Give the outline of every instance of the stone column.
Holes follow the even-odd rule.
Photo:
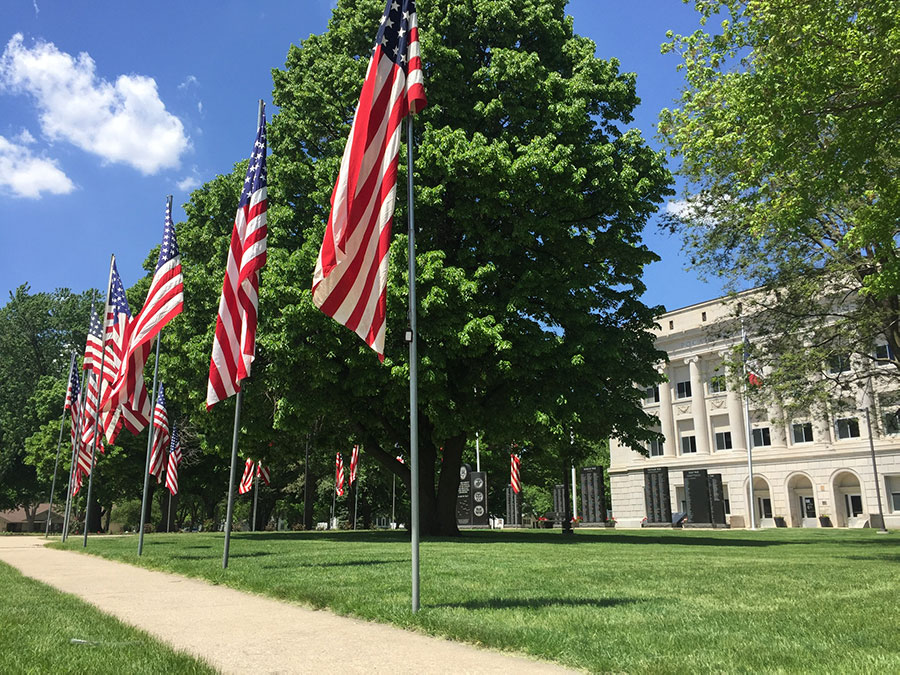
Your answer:
[[[787,445],[785,418],[783,407],[779,403],[775,403],[769,411],[771,415],[770,426],[771,441],[773,447],[785,448]]]
[[[729,381],[727,386],[726,397],[727,410],[729,421],[729,426],[732,438],[732,448],[738,452],[746,452],[747,448],[747,433],[745,428],[744,419],[745,414],[744,407],[744,402],[739,390],[735,389],[734,383]],[[727,358],[731,355],[731,351],[724,351],[719,354],[723,359]]]
[[[673,457],[677,455],[677,446],[678,440],[676,436],[672,403],[671,383],[668,377],[668,368],[665,363],[657,370],[667,377],[667,381],[663,382],[659,384],[660,399],[659,418],[660,417],[661,430],[665,437],[663,448],[663,454],[667,457]]]
[[[693,356],[685,359],[685,363],[689,365],[691,388],[691,407],[694,425],[694,431],[696,440],[697,454],[710,454],[709,437],[709,426],[705,403],[705,399],[699,365],[699,356]]]

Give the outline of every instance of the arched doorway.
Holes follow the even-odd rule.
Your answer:
[[[853,472],[849,470],[841,470],[836,473],[832,480],[833,493],[835,508],[835,527],[852,527],[866,517],[864,498],[859,477]]]
[[[763,519],[772,519],[773,517],[771,493],[768,481],[760,475],[754,475],[753,484],[753,492],[752,496],[757,522],[761,523]],[[746,516],[749,524],[751,521],[750,516],[749,505]],[[771,521],[770,526],[775,524]]]
[[[816,508],[814,486],[808,475],[799,472],[790,476],[786,484],[790,518],[790,526],[795,527],[818,527],[818,513]]]

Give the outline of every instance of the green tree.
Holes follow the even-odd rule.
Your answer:
[[[778,0],[696,0],[702,28],[688,36],[673,35],[662,51],[678,53],[686,85],[678,108],[661,112],[660,131],[681,164],[679,172],[686,180],[685,198],[669,225],[681,234],[695,267],[721,278],[731,290],[759,286],[761,291],[736,297],[735,310],[750,318],[747,325],[756,336],[754,357],[771,368],[766,380],[781,394],[799,400],[821,396],[823,383],[844,384],[877,363],[892,364],[893,377],[900,376],[900,260],[897,249],[900,197],[900,148],[896,141],[900,127],[900,6],[890,0],[828,0],[812,3],[791,3]],[[834,372],[823,364],[851,353],[860,368]],[[886,342],[891,348],[876,355],[876,344]],[[740,330],[733,321],[727,330]]]

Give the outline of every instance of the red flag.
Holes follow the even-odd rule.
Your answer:
[[[344,496],[344,471],[342,458],[340,451],[336,455],[335,465],[336,469],[335,478],[335,491],[338,496]]]
[[[260,118],[258,129],[235,219],[216,324],[207,394],[207,409],[239,391],[241,381],[250,375],[251,365],[255,357],[255,339],[257,323],[259,272],[267,260],[267,214],[266,131],[264,111]]]
[[[384,347],[388,257],[395,198],[401,121],[409,114],[419,112],[427,103],[424,91],[414,0],[389,0],[383,16],[331,200],[331,210],[313,278],[313,301],[321,311],[352,330],[384,359]]]
[[[132,401],[143,383],[143,371],[151,350],[151,343],[165,325],[183,310],[183,280],[179,251],[172,222],[170,205],[167,199],[163,236],[156,269],[143,307],[136,317],[126,323],[127,327],[120,360],[109,392],[104,395],[104,407],[114,409],[126,402]]]
[[[349,482],[351,486],[356,480],[358,464],[359,452],[359,445],[354,445],[351,457],[350,471]]]
[[[762,386],[762,379],[759,375],[752,371],[748,369],[747,378],[749,384],[757,387]]]
[[[270,486],[270,472],[268,467],[262,465],[261,460],[257,467],[257,476],[262,479],[264,483],[268,486]]]
[[[254,470],[254,465],[252,460],[248,458],[245,463],[245,468],[239,487],[239,494],[243,495],[252,489],[252,485]]]
[[[515,454],[510,454],[511,466],[511,475],[510,482],[512,489],[515,493],[521,493],[520,470],[521,460],[519,456]]]

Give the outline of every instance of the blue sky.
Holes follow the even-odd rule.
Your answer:
[[[5,243],[0,251],[0,291],[4,294],[27,281],[36,292],[66,286],[78,290],[105,285],[110,252],[115,252],[124,283],[131,286],[143,273],[140,264],[161,237],[165,196],[173,193],[176,221],[184,218],[182,208],[192,188],[218,174],[230,172],[233,163],[248,155],[253,141],[258,98],[271,102],[271,69],[282,67],[289,45],[326,29],[333,0],[269,0],[258,4],[218,1],[136,3],[104,0],[81,4],[44,0],[6,0],[0,40],[0,188],[6,197],[2,228]],[[637,91],[642,100],[634,123],[653,147],[658,109],[671,105],[681,89],[676,56],[658,53],[668,28],[684,34],[697,28],[697,14],[678,0],[572,0],[568,9],[578,34],[594,39],[599,58],[618,57],[623,71],[637,72]],[[648,224],[645,241],[663,260],[647,269],[645,302],[673,309],[717,296],[718,286],[700,282],[680,253],[680,240],[658,232],[655,222]]]

